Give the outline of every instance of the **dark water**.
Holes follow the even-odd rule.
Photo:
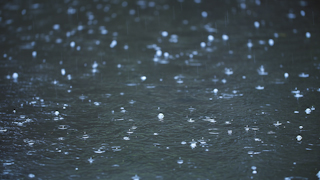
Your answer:
[[[147,1],[143,0],[129,1],[109,0],[79,1],[75,0],[53,1],[21,1],[1,1],[0,23],[1,27],[1,100],[0,125],[1,147],[1,179],[286,179],[318,179],[317,174],[320,169],[320,138],[319,127],[320,87],[319,74],[320,64],[319,9],[316,1],[225,0],[169,0]],[[164,113],[164,118],[159,121],[158,113]]]

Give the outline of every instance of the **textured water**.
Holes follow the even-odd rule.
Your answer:
[[[262,1],[258,0],[236,1],[187,0],[135,1],[106,0],[82,1],[71,0],[38,2],[38,1],[16,1],[1,2],[0,21],[2,32],[0,36],[1,54],[0,143],[1,179],[197,179],[316,179],[320,168],[319,98],[320,92],[319,72],[320,66],[319,10],[316,1]]]

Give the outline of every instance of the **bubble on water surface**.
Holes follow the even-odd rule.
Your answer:
[[[178,161],[177,159],[177,163],[179,164],[183,164],[183,161],[180,156]]]

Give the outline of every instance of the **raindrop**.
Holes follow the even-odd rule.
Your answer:
[[[309,76],[309,74],[305,74],[304,72],[301,73],[297,76],[304,78],[310,77]]]
[[[61,74],[64,76],[66,72],[65,69],[61,69]]]
[[[200,45],[203,49],[204,48],[206,47],[206,43],[205,42],[201,42]]]
[[[277,122],[273,124],[273,125],[277,127],[278,126],[282,125],[282,122],[281,124],[278,120]]]
[[[302,136],[300,135],[299,135],[296,137],[297,141],[301,141],[302,140]]]
[[[59,30],[60,29],[60,25],[59,24],[55,24],[54,26],[53,24],[53,29],[55,30]]]
[[[140,77],[141,81],[144,81],[148,78],[146,76],[142,76]]]
[[[124,140],[130,140],[130,138],[128,137],[123,137]]]
[[[117,44],[117,41],[115,40],[113,40],[110,45],[110,48],[114,48]]]
[[[195,140],[193,138],[191,142],[188,143],[190,143],[190,147],[193,149],[197,146],[197,142],[193,141]]]
[[[166,31],[162,31],[161,35],[164,37],[167,37],[168,36],[168,32]]]
[[[309,108],[308,107],[305,111],[306,114],[311,114],[311,109]]]
[[[224,34],[223,33],[222,38],[225,42],[226,41],[229,39],[228,35]]]
[[[158,117],[159,120],[163,120],[164,118],[164,114],[163,113],[159,113],[157,117]]]
[[[13,79],[17,79],[18,77],[18,73],[14,72],[12,76]]]
[[[253,44],[251,41],[252,40],[248,40],[247,46],[250,50],[252,48]]]
[[[296,18],[296,15],[292,13],[288,13],[290,14],[287,14],[287,16],[289,19],[293,19]]]
[[[201,14],[203,18],[206,18],[208,15],[209,14],[205,11],[204,10]]]
[[[73,41],[71,42],[70,43],[70,47],[73,48],[75,47],[75,42]]]
[[[306,38],[310,38],[311,37],[311,33],[310,32],[306,32]]]
[[[26,13],[26,9],[23,9],[21,12],[22,15],[25,15]]]
[[[133,180],[139,180],[141,178],[136,174],[136,175],[130,178]]]
[[[211,42],[214,40],[214,36],[210,35],[208,37],[208,41]]]
[[[105,151],[99,148],[98,150],[94,151],[94,153],[100,154],[105,152]]]
[[[88,160],[91,165],[94,161],[94,160],[91,156]]]
[[[59,111],[57,110],[53,113],[57,116],[59,115]]]
[[[258,90],[263,90],[264,88],[265,87],[259,85],[254,88]]]
[[[161,56],[162,55],[162,51],[161,50],[157,50],[156,53],[157,56]]]
[[[255,20],[254,25],[256,28],[259,28],[260,24],[257,20],[256,22]]]
[[[177,159],[177,163],[179,164],[183,164],[183,161],[180,156],[178,161]]]
[[[33,51],[32,54],[33,57],[36,57],[37,56],[37,52],[35,51]]]
[[[216,94],[218,93],[218,89],[216,88],[212,91]]]
[[[274,40],[273,39],[269,39],[268,43],[269,43],[270,46],[273,46],[274,44]]]

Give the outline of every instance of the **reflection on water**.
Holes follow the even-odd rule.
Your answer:
[[[1,179],[139,179],[315,179],[320,176],[320,142],[318,117],[319,97],[319,12],[314,1],[300,0],[277,2],[255,0],[245,1],[214,1],[198,0],[154,1],[139,0],[131,1],[105,0],[86,1],[67,0],[54,2],[14,1],[1,3],[0,22],[3,32],[0,40],[2,45],[1,72],[1,109],[0,114],[1,158],[2,166]]]

